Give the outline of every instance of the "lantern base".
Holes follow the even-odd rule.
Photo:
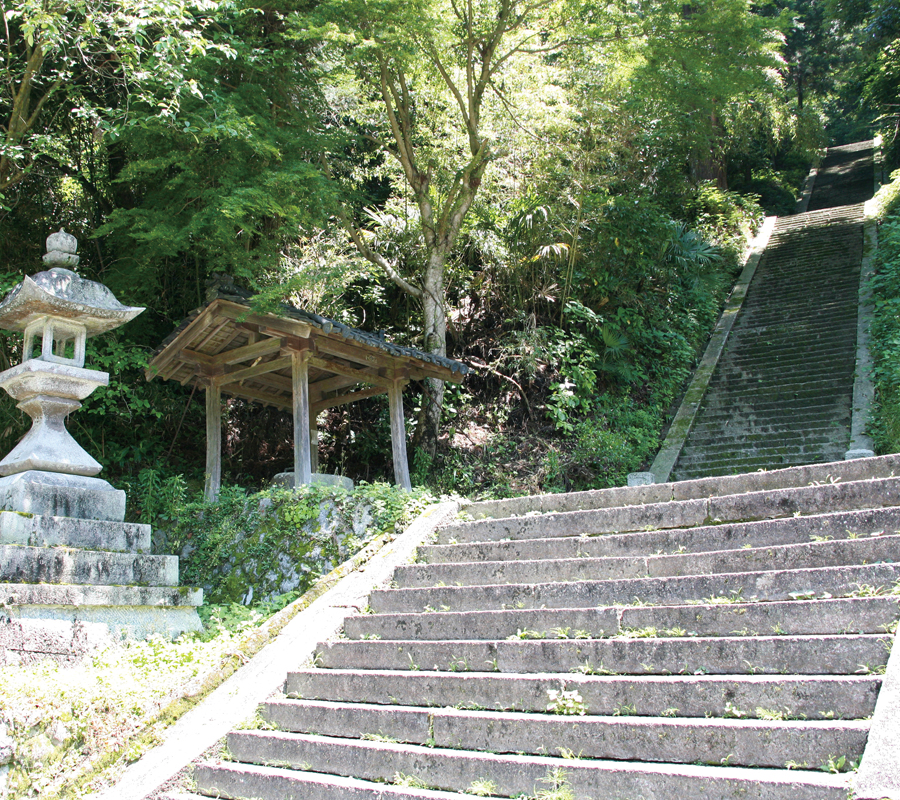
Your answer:
[[[125,492],[117,489],[104,480],[97,478],[52,472],[30,470],[0,478],[0,508],[30,514],[69,517],[119,522],[124,521],[126,498]]]

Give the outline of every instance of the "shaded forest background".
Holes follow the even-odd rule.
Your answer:
[[[44,238],[62,225],[80,239],[81,275],[106,283],[122,302],[148,309],[122,330],[90,342],[89,363],[116,376],[69,421],[73,433],[105,466],[104,476],[141,498],[172,475],[203,484],[203,396],[175,384],[145,381],[142,370],[153,350],[203,298],[211,275],[225,274],[258,293],[261,308],[286,301],[417,347],[459,358],[474,368],[462,387],[411,386],[406,395],[415,482],[443,491],[489,496],[613,486],[652,460],[666,424],[736,276],[745,241],[766,214],[791,214],[804,177],[824,147],[883,134],[889,164],[896,165],[900,148],[900,4],[886,0],[699,0],[689,3],[666,0],[336,0],[254,3],[237,0],[1,0],[0,51],[0,289],[40,270]],[[256,488],[292,463],[290,417],[240,400],[226,401],[224,480]],[[368,481],[391,476],[387,403],[376,398],[320,417],[320,468]],[[7,452],[27,428],[27,419],[6,396],[0,402],[0,451]],[[0,336],[0,369],[17,362],[18,338]]]

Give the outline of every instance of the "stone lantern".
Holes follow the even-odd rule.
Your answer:
[[[0,327],[24,333],[22,363],[0,373],[0,384],[18,403],[18,407],[32,418],[32,428],[0,464],[0,507],[32,513],[121,521],[124,516],[125,495],[95,476],[103,467],[73,439],[64,422],[98,386],[108,386],[109,374],[84,368],[86,338],[117,328],[145,310],[122,305],[104,285],[82,278],[69,268],[78,266],[77,240],[62,229],[48,237],[44,264],[50,269],[25,278],[0,304]]]

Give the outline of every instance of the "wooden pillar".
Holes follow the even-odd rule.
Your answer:
[[[402,401],[402,391],[406,382],[401,380],[393,380],[389,389],[389,398],[391,433],[395,483],[406,490],[412,489],[408,464],[406,441],[406,434]]]
[[[310,484],[312,479],[312,472],[310,438],[310,404],[308,378],[308,351],[292,351],[293,432],[294,436],[294,488]]]
[[[314,473],[318,472],[319,465],[318,450],[318,434],[317,419],[315,414],[311,413],[310,416],[309,435],[310,441],[310,452],[311,472]]]
[[[206,454],[205,487],[204,497],[208,501],[214,501],[218,495],[221,483],[221,386],[213,379],[206,388]]]

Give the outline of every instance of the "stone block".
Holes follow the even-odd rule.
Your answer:
[[[126,496],[124,491],[117,490],[107,482],[97,478],[31,470],[0,478],[0,508],[31,514],[122,522],[125,515]]]
[[[343,488],[349,491],[353,489],[354,483],[351,479],[343,476],[320,473],[313,473],[311,481],[312,485],[319,485]],[[273,478],[271,484],[273,487],[294,488],[294,475],[293,471],[287,471],[276,474]]]
[[[0,511],[0,545],[13,544],[40,547],[54,547],[59,546],[116,552],[149,553],[151,545],[151,526],[137,523],[123,523],[86,519],[26,514],[20,512]]]

